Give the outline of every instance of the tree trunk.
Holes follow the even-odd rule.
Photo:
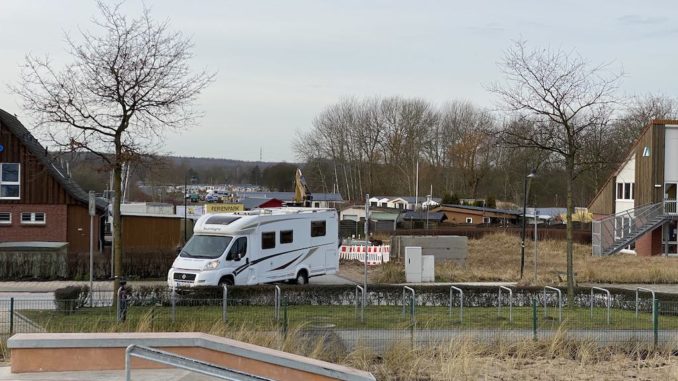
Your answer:
[[[566,182],[566,205],[567,209],[566,214],[566,233],[567,255],[567,287],[568,305],[570,308],[574,308],[574,292],[575,284],[573,264],[573,225],[572,221],[573,209],[573,192],[574,170],[574,157],[568,156],[566,160],[567,179]]]
[[[113,302],[113,308],[117,308],[117,291],[120,286],[120,278],[122,274],[122,238],[121,229],[122,225],[120,207],[122,194],[121,187],[122,166],[118,158],[116,159],[114,167],[113,184],[114,197],[113,208],[113,246],[112,248],[113,252],[114,282],[113,291],[114,295]]]

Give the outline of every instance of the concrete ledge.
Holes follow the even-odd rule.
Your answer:
[[[7,345],[11,352],[12,373],[124,369],[124,353],[127,346],[133,344],[156,348],[253,374],[278,380],[353,380],[358,381],[375,379],[370,373],[326,362],[216,336],[200,333],[187,333],[72,333],[16,334],[8,340]],[[162,368],[162,365],[139,359],[133,359],[132,368]]]

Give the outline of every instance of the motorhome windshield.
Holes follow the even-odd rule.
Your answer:
[[[232,236],[216,236],[194,235],[187,243],[181,251],[180,256],[188,258],[217,258],[221,256],[228,246],[232,239]]]

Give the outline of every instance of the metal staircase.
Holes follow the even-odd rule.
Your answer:
[[[676,213],[676,200],[667,200],[660,203],[644,205],[637,208],[624,211],[597,221],[593,221],[592,226],[592,247],[593,255],[598,256],[605,256],[613,254],[623,249],[637,240],[638,238],[660,226],[670,219],[674,219],[678,217],[678,213]]]

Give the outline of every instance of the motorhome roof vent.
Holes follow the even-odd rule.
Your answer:
[[[241,218],[239,217],[227,216],[220,216],[216,215],[218,216],[213,216],[208,219],[205,223],[205,224],[216,225],[228,225],[237,220]]]

